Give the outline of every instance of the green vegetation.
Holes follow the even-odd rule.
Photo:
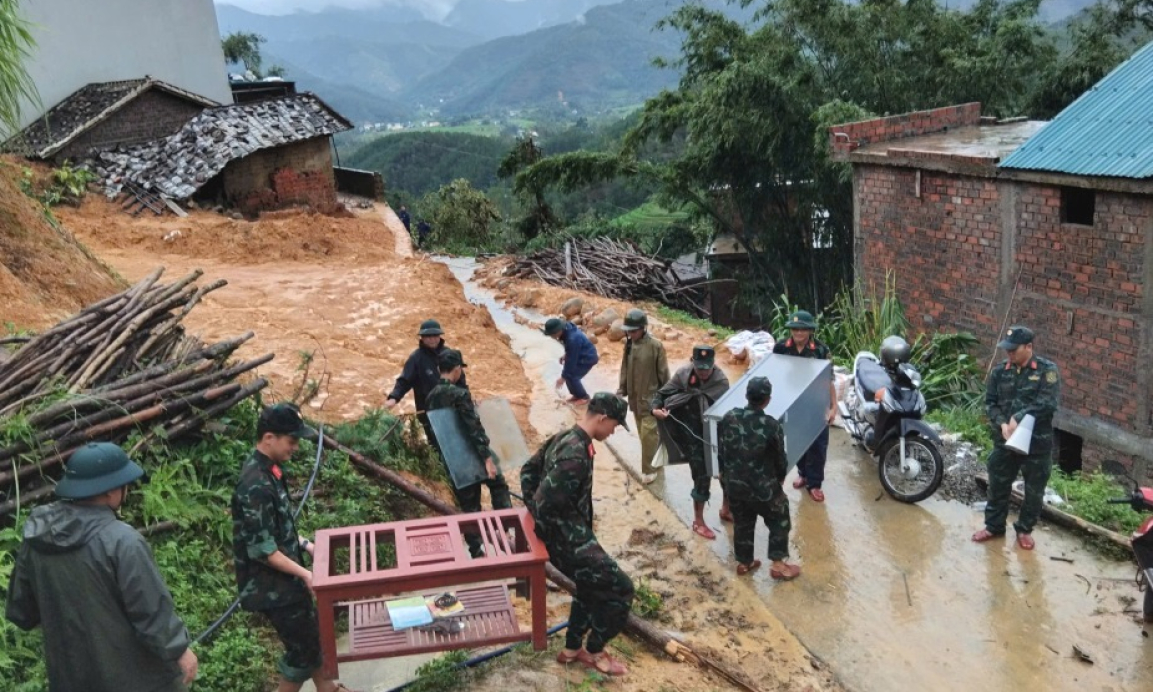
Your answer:
[[[259,402],[249,400],[236,407],[221,422],[226,431],[206,434],[193,443],[154,446],[143,451],[138,460],[149,471],[151,482],[135,488],[121,514],[135,527],[152,526],[161,521],[173,521],[178,528],[149,538],[158,564],[175,601],[177,610],[194,636],[216,621],[237,596],[232,566],[231,521],[228,502],[240,468],[252,449]],[[309,535],[318,528],[379,522],[415,515],[420,509],[399,491],[377,483],[368,483],[343,454],[326,452],[317,485],[324,492],[313,494],[300,516],[301,532]],[[196,647],[201,669],[194,689],[210,691],[263,690],[274,677],[279,648],[274,634],[260,618],[239,611],[209,640]],[[374,410],[358,421],[332,429],[331,434],[360,448],[383,463],[429,477],[441,475],[440,464],[423,448],[410,449],[405,443],[405,428],[393,417]],[[0,618],[0,674],[14,690],[42,690],[45,684],[40,631],[26,633]],[[22,515],[14,527],[0,530],[0,598],[4,597],[20,534]],[[302,489],[312,470],[316,449],[304,441],[298,456],[284,466],[295,489]],[[10,440],[26,434],[18,417],[0,429],[0,439]],[[148,430],[141,430],[125,444],[133,445]]]
[[[1049,484],[1066,502],[1062,509],[1093,523],[1126,535],[1137,529],[1146,516],[1132,510],[1128,505],[1111,505],[1106,502],[1110,499],[1127,497],[1131,491],[1117,483],[1111,476],[1098,472],[1090,474],[1068,474],[1059,470],[1054,470]]]
[[[714,324],[708,320],[694,317],[687,313],[660,304],[657,308],[657,316],[662,320],[674,326],[689,327],[705,330],[716,330],[716,340],[720,343],[736,333],[734,330]]]
[[[350,167],[378,171],[383,175],[391,197],[396,191],[404,194],[404,203],[420,198],[458,179],[466,179],[473,188],[484,190],[498,183],[497,168],[511,146],[512,140],[438,131],[419,133],[402,133],[375,139],[345,157],[344,162]]]
[[[450,692],[467,689],[468,683],[472,678],[471,671],[462,665],[470,658],[470,652],[466,650],[455,650],[421,665],[417,670],[415,679],[408,689],[414,692]]]
[[[980,399],[975,398],[972,402],[960,404],[949,404],[939,407],[931,407],[926,417],[928,421],[941,425],[943,429],[959,435],[961,439],[972,444],[977,458],[984,462],[993,447],[983,403]]]
[[[632,607],[633,612],[639,616],[648,619],[655,619],[660,615],[663,609],[663,599],[661,595],[653,591],[645,580],[641,579],[637,581],[635,588],[635,598]]]
[[[21,14],[18,0],[0,0],[0,131],[5,137],[18,131],[22,124],[23,107],[30,105],[35,109],[40,107],[39,93],[34,82],[26,71],[25,60],[35,51],[36,44],[31,32],[32,26]]]
[[[242,64],[246,71],[252,72],[258,80],[264,77],[283,77],[286,69],[278,65],[272,65],[266,70],[262,70],[263,61],[260,46],[267,41],[263,36],[255,33],[245,32],[233,32],[222,38],[221,44],[226,62],[230,64]]]

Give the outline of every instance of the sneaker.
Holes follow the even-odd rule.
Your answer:
[[[649,485],[653,483],[657,478],[657,473],[649,473],[641,475],[641,482],[645,485]]]

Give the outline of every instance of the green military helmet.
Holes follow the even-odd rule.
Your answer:
[[[546,321],[542,332],[547,336],[554,336],[564,331],[566,326],[566,320],[559,318],[551,318]]]
[[[710,370],[714,368],[715,364],[715,349],[707,345],[695,345],[693,349],[691,360],[694,368],[701,370]]]
[[[144,476],[144,470],[131,460],[119,446],[108,442],[87,444],[73,453],[65,466],[65,476],[55,487],[55,496],[66,499],[84,499],[91,498],[132,483]]]
[[[417,336],[436,336],[443,335],[444,333],[438,321],[433,319],[429,319],[422,322]]]
[[[817,325],[813,316],[810,312],[803,310],[797,310],[789,315],[788,321],[785,325],[787,329],[794,329],[817,330]]]
[[[626,312],[623,323],[622,330],[627,332],[642,329],[646,329],[648,324],[647,317],[644,311],[637,308],[632,308]]]
[[[627,419],[628,406],[626,402],[611,392],[598,392],[592,398],[587,409],[589,413],[602,414],[617,421],[625,430],[629,430]]]

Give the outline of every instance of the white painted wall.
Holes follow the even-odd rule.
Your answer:
[[[44,111],[88,83],[141,78],[148,75],[223,103],[231,103],[231,97],[213,0],[19,0],[21,14],[35,25],[33,32],[38,47],[25,65],[39,90]],[[34,108],[26,108],[23,118],[25,125],[40,115]]]

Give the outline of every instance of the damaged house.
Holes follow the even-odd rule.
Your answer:
[[[1138,478],[1153,474],[1153,329],[1153,120],[1153,47],[1150,43],[1048,123],[1016,119],[1006,122],[980,116],[980,104],[975,103],[834,126],[828,131],[835,158],[853,164],[855,272],[864,284],[883,285],[887,272],[893,272],[914,330],[966,330],[979,337],[984,366],[1007,324],[1026,323],[1037,332],[1037,352],[1056,361],[1064,374],[1055,459],[1066,472],[1095,466],[1112,457],[1130,463]]]
[[[337,206],[331,139],[334,134],[352,128],[352,124],[313,94],[301,93],[269,100],[204,109],[175,133],[163,139],[99,152],[88,162],[111,197],[130,185],[179,201],[194,199],[219,201],[247,213],[301,203],[328,212]]]

